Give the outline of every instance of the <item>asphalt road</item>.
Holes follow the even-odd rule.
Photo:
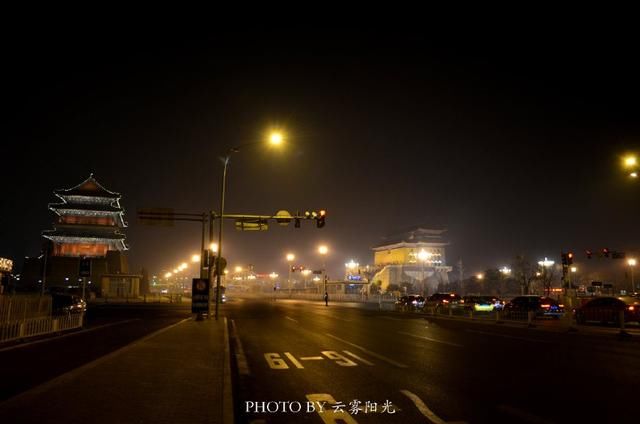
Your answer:
[[[90,305],[87,313],[85,329],[60,336],[32,341],[28,343],[0,349],[0,401],[7,399],[37,385],[103,356],[138,339],[159,329],[191,316],[190,305],[180,306],[161,304],[149,304],[113,305]]]
[[[318,304],[279,300],[235,300],[224,305],[224,314],[228,317],[236,378],[234,386],[237,422],[296,423],[342,422],[387,423],[469,422],[473,423],[616,422],[637,422],[638,383],[640,379],[640,345],[636,338],[621,340],[612,334],[596,335],[551,332],[493,324],[477,324],[444,319],[426,319],[422,316]],[[326,402],[323,413],[307,412],[307,402]],[[332,412],[340,401],[351,416]],[[375,402],[378,411],[370,412]]]

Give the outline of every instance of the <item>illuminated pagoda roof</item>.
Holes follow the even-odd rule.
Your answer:
[[[92,173],[86,180],[76,186],[69,189],[63,189],[55,190],[54,193],[58,196],[62,198],[70,196],[77,196],[98,197],[116,199],[122,198],[120,194],[106,189],[102,185],[97,182]]]
[[[447,228],[439,228],[433,229],[429,228],[415,227],[414,228],[393,234],[383,238],[383,242],[373,248],[373,250],[386,250],[395,248],[417,246],[415,245],[445,246],[450,244],[443,239],[443,234],[447,232]]]

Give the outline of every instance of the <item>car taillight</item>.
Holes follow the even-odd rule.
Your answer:
[[[449,303],[449,301],[447,300],[443,300],[443,303]]]
[[[465,301],[463,300],[461,300],[460,303],[465,303]]]
[[[561,308],[564,308],[564,305],[562,304],[557,305]]]
[[[541,307],[544,308],[548,308],[552,305],[548,304],[542,304]]]
[[[629,306],[628,309],[630,311],[634,311],[635,309],[635,307],[633,306]]]

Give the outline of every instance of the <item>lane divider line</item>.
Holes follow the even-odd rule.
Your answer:
[[[343,352],[348,355],[366,364],[367,365],[372,366],[375,365],[371,362],[349,351],[345,350]]]
[[[284,354],[298,369],[302,369],[305,367],[289,352],[284,352]]]
[[[325,333],[328,336],[332,338],[347,344],[360,350],[376,358],[384,361],[399,368],[408,368],[408,366],[380,354],[378,354],[356,344],[347,341],[331,334]]]
[[[250,371],[243,348],[238,334],[236,325],[234,320],[231,318],[231,337],[234,339],[235,349],[236,362],[238,366],[238,371],[240,375],[246,376],[250,375]]]
[[[462,347],[464,346],[456,343],[439,340],[424,336],[420,336],[405,332],[398,332],[398,334],[400,334],[416,338],[433,342],[452,346],[457,347]]]
[[[446,421],[443,420],[427,407],[427,406],[418,396],[411,392],[404,389],[400,392],[411,400],[420,412],[424,416],[433,424],[446,424]]]
[[[296,323],[298,323],[298,321],[288,316],[285,316],[285,319],[287,319]]]
[[[300,360],[305,360],[303,361],[312,360],[321,360],[325,359],[321,356],[313,356],[311,357],[301,357]]]

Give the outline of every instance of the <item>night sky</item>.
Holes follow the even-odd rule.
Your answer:
[[[300,228],[272,226],[268,232],[236,232],[229,221],[225,249],[231,265],[253,263],[258,271],[286,273],[285,252],[293,251],[304,265],[320,267],[316,248],[321,242],[329,244],[328,275],[338,277],[348,259],[372,264],[372,248],[383,236],[411,226],[447,226],[450,245],[447,253],[450,266],[461,257],[468,273],[507,264],[520,252],[536,260],[547,256],[559,261],[560,250],[608,249],[640,252],[640,181],[626,178],[620,167],[622,154],[640,151],[640,76],[637,34],[622,27],[612,31],[593,29],[517,33],[403,32],[334,29],[218,32],[96,29],[32,29],[13,35],[5,51],[4,97],[10,110],[4,134],[2,177],[4,185],[0,221],[0,256],[16,259],[39,254],[40,231],[51,228],[53,214],[46,209],[55,189],[73,187],[93,173],[106,188],[123,194],[131,268],[147,267],[153,274],[172,268],[199,250],[199,225],[183,223],[171,228],[143,226],[136,219],[137,208],[166,207],[195,212],[218,208],[222,152],[235,145],[258,140],[271,124],[286,128],[289,144],[281,153],[257,148],[233,156],[229,172],[227,212],[271,214],[278,210],[327,209],[327,226],[319,230],[309,221]]]

